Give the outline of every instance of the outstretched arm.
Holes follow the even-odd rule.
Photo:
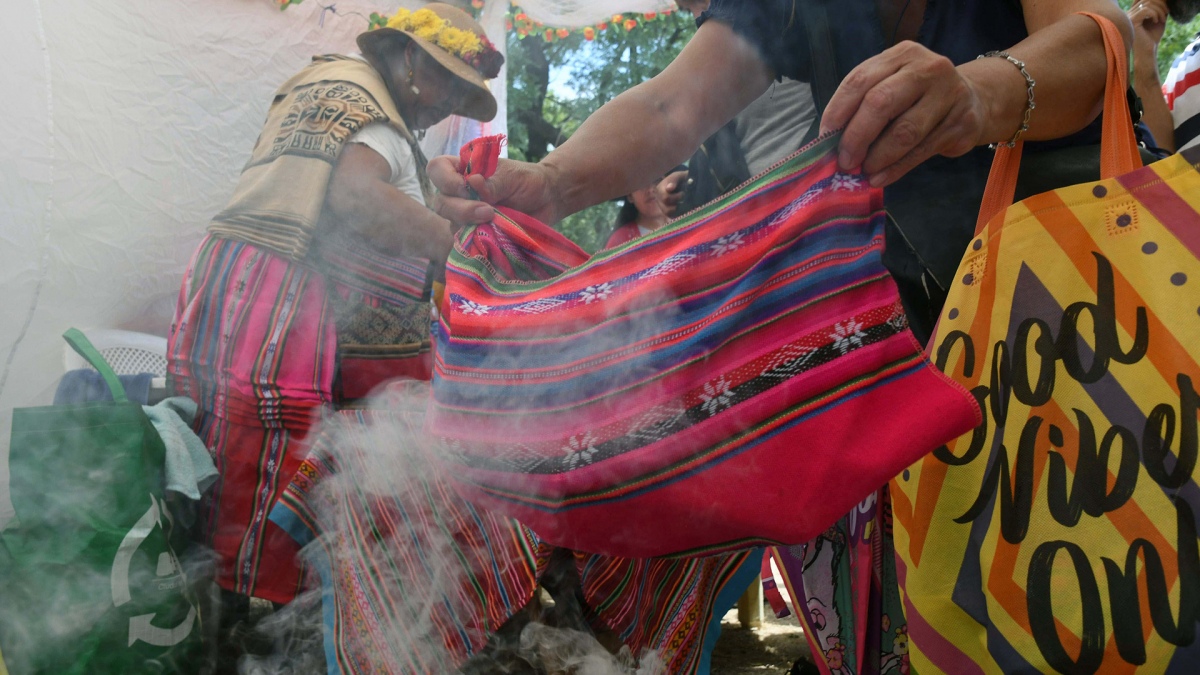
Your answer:
[[[687,159],[702,142],[767,89],[774,75],[753,46],[725,24],[711,20],[702,25],[683,51],[661,74],[621,94],[590,116],[571,138],[536,165],[503,161],[492,179],[472,178],[470,185],[486,203],[511,206],[551,224],[579,210],[656,182],[667,170]],[[429,164],[430,177],[444,194],[441,213],[457,223],[480,222],[491,218],[491,210],[472,200],[457,172],[457,158],[440,156]]]

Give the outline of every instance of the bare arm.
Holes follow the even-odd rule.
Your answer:
[[[699,145],[767,89],[774,75],[752,45],[723,23],[712,21],[704,23],[678,57],[658,76],[620,95],[596,114],[592,115],[568,141],[541,162],[551,170],[560,191],[561,213],[567,214],[646,185],[656,183],[668,170],[689,158]]]
[[[1128,14],[1133,26],[1134,35],[1132,84],[1143,104],[1143,120],[1153,135],[1158,146],[1171,151],[1175,150],[1173,117],[1166,104],[1157,67],[1157,50],[1164,31],[1167,17],[1167,8],[1163,0],[1140,0]]]
[[[469,184],[486,203],[509,205],[551,224],[581,209],[656,182],[668,170],[690,156],[702,142],[767,89],[774,75],[755,48],[726,25],[712,20],[703,24],[682,52],[661,74],[621,94],[590,116],[574,135],[537,165],[502,161],[496,175],[487,181],[476,175]],[[430,176],[444,196],[441,213],[459,223],[483,221],[491,217],[491,210],[469,200],[469,194],[457,173],[457,158],[440,156],[430,163]]]
[[[453,243],[450,223],[388,182],[392,172],[386,160],[376,151],[362,144],[351,143],[342,151],[331,178],[326,198],[326,206],[338,227],[347,227],[379,250],[390,255],[407,255],[427,258],[444,263]]]
[[[887,185],[935,153],[956,157],[979,145],[1009,140],[1021,125],[1027,102],[1026,82],[1014,65],[1001,58],[974,60],[954,68],[947,60],[914,43],[901,43],[855,68],[835,94],[822,118],[822,130],[846,127],[841,143],[839,162],[846,170],[861,164],[875,185]],[[1024,138],[1034,140],[1060,137],[1081,129],[1095,118],[1102,106],[1107,61],[1099,29],[1090,18],[1074,15],[1083,10],[1107,17],[1120,29],[1128,50],[1132,31],[1126,16],[1112,0],[1022,0],[1029,37],[1007,50],[1014,57],[1023,61],[1035,82],[1036,107]]]

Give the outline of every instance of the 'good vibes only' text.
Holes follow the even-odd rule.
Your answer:
[[[1101,557],[1107,584],[1112,632],[1121,658],[1132,664],[1145,664],[1146,654],[1138,576],[1138,558],[1143,560],[1148,605],[1153,628],[1165,641],[1180,646],[1191,645],[1200,607],[1200,553],[1193,507],[1177,493],[1191,482],[1198,455],[1197,421],[1200,399],[1189,375],[1175,374],[1179,401],[1158,403],[1148,413],[1140,430],[1100,420],[1099,425],[1080,409],[1071,409],[1077,431],[1075,472],[1070,480],[1063,453],[1066,435],[1062,429],[1036,413],[1051,400],[1061,371],[1080,385],[1093,385],[1119,367],[1136,364],[1146,357],[1151,339],[1145,307],[1137,307],[1132,345],[1120,344],[1112,265],[1096,252],[1096,300],[1075,302],[1064,309],[1055,328],[1041,318],[1028,318],[1018,324],[1012,344],[1001,340],[992,345],[991,377],[971,391],[986,414],[960,456],[944,445],[933,454],[951,467],[989,460],[983,449],[994,447],[995,458],[985,475],[974,503],[956,522],[968,523],[990,512],[989,505],[999,501],[1001,536],[1012,544],[1021,544],[1029,531],[1035,488],[1035,469],[1044,462],[1049,518],[1069,528],[1085,517],[1097,518],[1126,506],[1135,490],[1143,469],[1175,505],[1179,611],[1172,609],[1170,588],[1160,553],[1146,538],[1133,539],[1122,561]],[[1094,673],[1101,665],[1107,640],[1104,602],[1086,548],[1073,541],[1053,540],[1040,543],[1032,555],[1025,590],[1032,633],[1047,663],[1062,673]],[[1066,624],[1082,632],[1079,656],[1070,655],[1059,639],[1051,597],[1053,564],[1058,554],[1070,556],[1083,605],[1077,616],[1066,618]],[[944,371],[954,352],[961,351],[962,376],[973,378],[977,355],[972,338],[965,332],[951,331],[938,346],[935,363]],[[1015,474],[1003,438],[1013,398],[1030,409],[1016,442]],[[1080,318],[1086,313],[1090,318],[1093,353],[1089,358],[1080,331]],[[1109,486],[1109,465],[1116,458],[1115,481]]]

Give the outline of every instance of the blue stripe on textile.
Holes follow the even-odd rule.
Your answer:
[[[227,288],[234,269],[235,262],[244,244],[230,240],[214,237],[209,255],[214,258],[205,268],[205,275],[209,274],[209,269],[215,269],[219,282],[215,284],[204,284],[204,288],[209,294],[201,304],[202,309],[199,318],[199,324],[192,333],[198,337],[199,344],[192,347],[192,359],[196,366],[204,366],[207,375],[202,379],[215,380],[212,376],[215,372],[221,334],[219,327],[219,319],[223,314],[228,296],[224,292]]]
[[[577,339],[558,350],[546,345],[536,347],[538,356],[557,357],[535,359],[528,353],[534,346],[526,345],[519,349],[505,349],[486,344],[455,347],[458,356],[471,356],[474,363],[465,363],[466,357],[445,365],[447,370],[474,370],[464,381],[443,379],[440,374],[435,375],[435,394],[442,405],[472,407],[472,402],[483,401],[490,410],[531,410],[547,406],[559,407],[613,391],[614,385],[631,382],[629,372],[661,373],[687,361],[707,354],[732,336],[756,325],[765,323],[817,297],[883,274],[884,270],[878,255],[867,255],[858,259],[834,265],[809,274],[803,289],[785,285],[758,297],[735,312],[729,312],[686,338],[675,343],[614,359],[601,366],[587,365],[570,377],[556,382],[520,379],[511,372],[497,371],[493,380],[482,379],[489,373],[480,366],[490,362],[502,367],[506,363],[541,361],[540,366],[548,368],[585,359],[601,351],[593,345],[606,341],[616,347],[645,339],[650,335],[630,336],[628,322],[622,322],[584,340]],[[669,334],[709,316],[731,298],[751,292],[759,284],[755,278],[748,278],[726,292],[715,294],[715,301],[689,311],[680,311],[669,324],[653,326],[657,335]],[[439,335],[439,349],[446,355],[444,339]],[[626,335],[613,335],[624,330]]]
[[[663,298],[661,304],[674,312],[661,318],[655,327],[665,329],[687,322],[678,318],[683,315],[712,312],[722,304],[727,297],[759,286],[771,278],[803,265],[809,265],[840,252],[861,250],[864,242],[882,234],[882,220],[827,227],[820,239],[805,239],[802,252],[797,242],[767,255],[740,277],[734,286],[719,286],[683,301],[676,298]],[[445,355],[453,359],[448,365],[467,368],[475,367],[490,355],[510,356],[528,351],[531,343],[539,347],[551,344],[594,354],[595,349],[579,349],[580,335],[565,336],[535,334],[531,337],[501,338],[480,343],[468,341],[456,342],[453,351]],[[801,272],[790,282],[794,287],[798,282],[819,283],[833,269],[864,264],[865,261],[824,262],[825,268],[813,272]],[[577,302],[581,289],[545,299],[566,302]],[[540,360],[562,363],[572,360],[556,352],[552,354],[539,354]],[[613,323],[591,330],[587,335],[590,341],[599,331],[610,330]],[[561,333],[572,329],[548,322],[547,328]],[[497,324],[503,325],[503,315],[491,307],[488,314],[496,317]],[[656,311],[653,305],[638,309],[639,313]],[[883,266],[876,255],[876,266],[882,270]],[[589,326],[579,325],[578,331],[588,330]],[[622,280],[612,281],[615,289]]]
[[[407,512],[401,499],[397,498],[390,499],[408,532],[412,548],[417,554],[427,578],[438,578],[436,571],[430,561],[416,529],[415,522]],[[453,623],[453,627],[470,653],[473,644],[467,631],[447,593],[442,591],[439,596],[448,616]],[[374,524],[374,509],[368,509],[368,514],[372,522],[372,527],[382,531],[383,529]]]
[[[708,675],[711,671],[711,660],[713,651],[721,632],[722,615],[737,603],[742,594],[757,577],[762,568],[763,548],[756,548],[748,554],[747,559],[738,568],[717,594],[712,605],[712,614],[701,645],[701,655],[695,675]]]
[[[270,511],[269,519],[285,531],[301,547],[310,543],[317,537],[314,531],[290,508],[281,501],[277,501],[275,505]]]
[[[506,613],[510,615],[520,608],[514,608],[505,584],[501,582],[502,576],[492,542],[486,527],[475,508],[468,501],[462,504],[470,514],[472,520],[475,524],[477,533],[483,540],[487,550],[491,568],[497,582],[494,588],[498,591]],[[486,603],[486,594],[484,599]]]

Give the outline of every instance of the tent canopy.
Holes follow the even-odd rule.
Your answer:
[[[8,445],[12,408],[49,403],[64,369],[62,331],[73,326],[86,330],[118,328],[165,336],[187,261],[211,217],[224,205],[256,138],[273,90],[317,53],[350,51],[371,12],[391,13],[397,6],[418,7],[421,1],[339,0],[332,15],[316,0],[309,0],[282,12],[271,0],[209,0],[193,3],[128,0],[120,2],[12,0],[0,25],[0,61],[6,65],[8,132],[0,136],[0,280],[4,299],[0,322],[0,528],[12,515],[6,487]],[[522,8],[538,22],[569,28],[592,24],[619,12],[660,11],[674,5],[670,0],[525,0]],[[502,35],[508,0],[488,0],[480,19],[491,36]],[[494,87],[502,112],[491,129],[505,129],[504,74]]]

